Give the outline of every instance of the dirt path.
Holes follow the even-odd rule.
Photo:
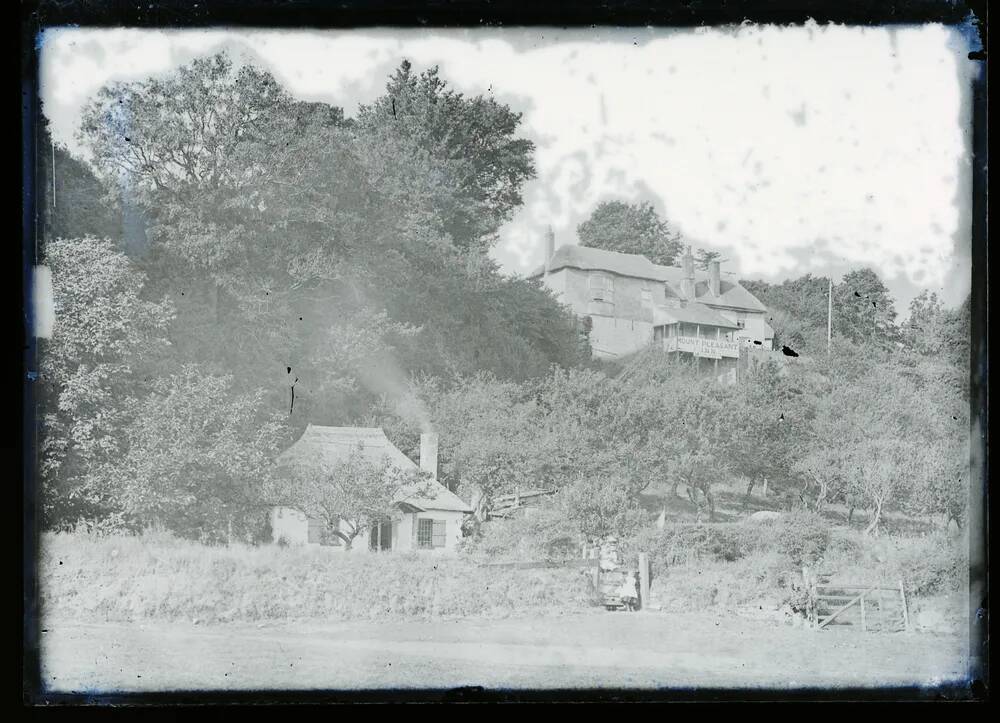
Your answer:
[[[862,634],[848,630],[812,631],[742,620],[716,620],[682,615],[597,613],[534,619],[335,624],[301,622],[267,626],[231,625],[206,627],[187,624],[50,624],[42,637],[43,677],[52,692],[249,689],[449,688],[476,685],[492,688],[570,688],[777,687],[930,685],[963,677],[963,642],[956,636],[904,634]]]

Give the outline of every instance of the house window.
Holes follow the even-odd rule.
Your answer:
[[[614,281],[612,277],[604,274],[596,273],[591,273],[589,279],[590,289],[599,289],[613,291],[614,289]]]
[[[613,302],[614,298],[614,282],[612,277],[602,274],[592,273],[589,277],[589,284],[591,291],[591,298],[594,299],[609,302]]]
[[[652,305],[652,293],[651,289],[646,288],[641,290],[641,300],[644,305],[648,306]]]
[[[437,548],[445,546],[445,520],[419,519],[418,524],[417,540],[419,548]]]

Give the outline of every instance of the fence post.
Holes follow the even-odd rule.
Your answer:
[[[811,627],[816,627],[818,621],[817,619],[815,590],[810,570],[808,566],[803,566],[802,570],[803,580],[807,595],[807,618]]]
[[[909,625],[907,605],[903,582],[901,579],[899,582],[899,589],[901,602],[904,627],[904,631],[909,631],[910,627]]]
[[[650,573],[648,557],[645,552],[639,552],[639,559],[640,591],[640,609],[645,612],[649,606],[650,586]]]

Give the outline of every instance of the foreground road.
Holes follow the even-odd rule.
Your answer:
[[[481,686],[488,688],[601,688],[779,687],[934,685],[964,677],[965,649],[959,636],[921,634],[864,634],[848,630],[813,631],[744,620],[706,618],[693,615],[598,613],[527,619],[335,624],[299,622],[278,625],[102,624],[47,623],[42,638],[43,680],[51,692],[279,689],[288,690],[454,687]]]

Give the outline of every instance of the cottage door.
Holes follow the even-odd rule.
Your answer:
[[[378,551],[388,551],[392,549],[392,524],[390,520],[377,525],[373,525],[370,532],[370,536],[369,545],[371,550]]]

